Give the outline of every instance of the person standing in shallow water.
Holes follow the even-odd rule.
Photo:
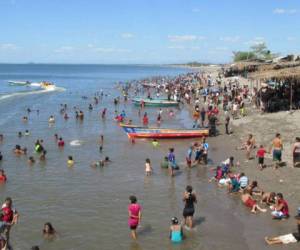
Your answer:
[[[131,203],[128,207],[128,212],[129,216],[128,223],[129,226],[131,231],[131,235],[134,240],[138,239],[137,238],[136,230],[141,221],[141,215],[142,217],[141,210],[142,209],[141,206],[137,203],[137,199],[135,195],[134,197],[133,195],[129,197],[129,199]]]
[[[183,209],[184,225],[185,225],[189,228],[187,229],[192,229],[193,227],[193,217],[195,209],[194,208],[194,203],[197,203],[197,199],[192,187],[193,186],[188,185],[186,188],[186,190],[184,193],[183,197],[183,201],[185,204],[184,211]]]

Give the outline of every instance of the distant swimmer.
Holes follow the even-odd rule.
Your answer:
[[[3,183],[7,181],[7,178],[5,173],[3,169],[0,169],[0,183]]]
[[[30,134],[29,130],[26,130],[24,134],[25,136],[29,136]]]
[[[71,167],[74,165],[74,161],[72,156],[68,156],[67,164],[70,168]]]
[[[43,150],[41,154],[39,159],[40,161],[41,162],[42,162],[46,161],[46,157],[47,151],[45,150]]]
[[[22,119],[22,120],[24,123],[28,122],[28,117],[26,116],[25,115]]]
[[[155,148],[159,146],[159,141],[158,143],[157,139],[153,139],[152,144],[154,148],[155,146]]]
[[[98,167],[103,167],[108,165],[111,161],[109,157],[107,155],[104,159],[97,161],[93,161],[90,166],[95,168]]]
[[[50,222],[48,222],[44,224],[44,227],[42,233],[43,233],[43,237],[48,240],[51,240],[57,236],[57,232],[56,231]]]
[[[26,150],[23,150],[26,148],[22,149],[20,145],[16,145],[14,151],[15,155],[19,156],[20,155],[25,155],[26,154]]]
[[[30,156],[28,159],[28,164],[31,166],[35,164],[35,160],[33,156]]]
[[[65,144],[64,140],[63,140],[61,136],[58,141],[58,147],[63,148]]]
[[[49,118],[48,122],[51,124],[55,123],[55,119],[54,116],[51,115]]]

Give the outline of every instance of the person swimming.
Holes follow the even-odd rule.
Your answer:
[[[71,167],[74,165],[74,161],[72,156],[68,156],[67,164],[70,168]]]
[[[7,181],[7,178],[3,169],[0,169],[0,183],[3,183]]]
[[[44,238],[47,239],[53,239],[57,234],[56,230],[54,228],[50,222],[48,222],[44,224],[44,227],[42,231],[43,235]]]
[[[51,124],[55,123],[55,119],[53,115],[52,114],[49,118],[48,122]]]
[[[159,142],[155,139],[153,139],[152,143],[153,147],[158,147],[159,146]]]
[[[29,165],[33,165],[35,162],[35,160],[33,156],[30,156],[28,159],[28,163]]]

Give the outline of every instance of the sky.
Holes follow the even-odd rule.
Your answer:
[[[232,51],[246,50],[251,46],[265,41],[271,51],[284,55],[290,53],[300,53],[300,0],[0,0],[0,63],[93,63],[116,64],[150,64],[183,63],[193,61],[212,63],[224,63],[232,61]]]

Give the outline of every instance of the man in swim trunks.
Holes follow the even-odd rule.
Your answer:
[[[273,148],[273,161],[275,161],[275,166],[273,167],[277,168],[279,163],[282,161],[282,154],[283,146],[280,133],[277,133],[274,139],[273,138],[271,149]]]

